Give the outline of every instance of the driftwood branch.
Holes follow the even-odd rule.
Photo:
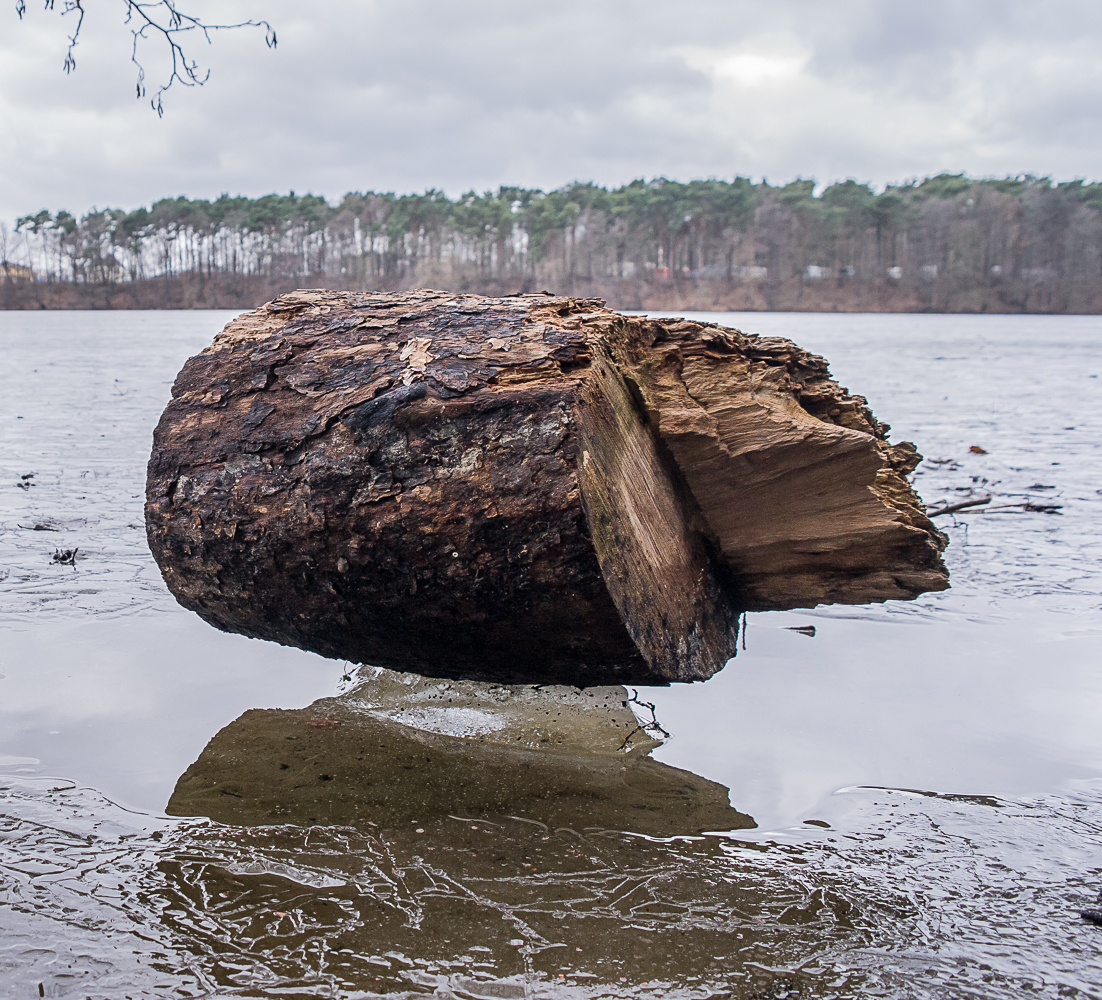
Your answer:
[[[933,511],[927,511],[927,516],[931,518],[959,511],[968,508],[990,504],[993,496],[989,495],[983,498],[966,501],[946,506]]]
[[[954,504],[932,511],[927,511],[927,516],[931,518],[955,512],[978,513],[986,513],[998,510],[1008,510],[1015,509],[1027,512],[1056,513],[1062,510],[1062,505],[1042,503],[1038,504],[1031,501],[1016,503],[990,504],[993,497],[989,495],[983,498]],[[967,510],[967,508],[975,508],[983,506],[984,510]]]

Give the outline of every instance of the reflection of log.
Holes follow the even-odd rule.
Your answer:
[[[250,710],[217,734],[180,779],[167,808],[172,815],[203,815],[232,824],[372,825],[393,828],[445,819],[448,815],[500,819],[511,815],[555,827],[619,829],[659,836],[748,828],[754,821],[730,807],[725,787],[647,757],[654,744],[639,728],[622,688],[571,689],[488,686],[467,682],[437,683],[382,671],[378,677],[350,695],[320,701],[302,711]]]
[[[861,397],[851,397],[829,378],[825,362],[790,343],[691,322],[621,317],[594,301],[532,296],[487,299],[434,292],[391,294],[298,292],[239,318],[182,370],[155,435],[145,508],[150,546],[177,600],[221,628],[308,648],[329,656],[447,676],[581,683],[690,680],[708,677],[732,655],[739,611],[909,598],[948,585],[939,553],[944,544],[904,478],[919,460],[911,445],[890,446]]]

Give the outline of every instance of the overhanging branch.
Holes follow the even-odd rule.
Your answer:
[[[136,95],[139,99],[147,96],[145,67],[139,56],[139,46],[141,42],[159,38],[167,47],[171,65],[168,77],[154,92],[149,102],[160,117],[164,114],[162,96],[176,83],[189,87],[205,85],[210,75],[210,70],[203,71],[196,60],[188,56],[182,44],[188,33],[198,33],[210,45],[214,32],[247,27],[264,28],[265,41],[269,48],[277,47],[277,33],[267,20],[252,20],[222,24],[211,24],[178,8],[177,0],[154,0],[150,2],[124,0],[126,11],[124,22],[131,30],[133,38],[131,60],[137,68]],[[75,27],[69,39],[63,68],[67,74],[76,68],[75,48],[78,44],[85,17],[84,0],[63,0],[62,15],[77,14]],[[16,0],[16,14],[22,19],[26,11],[26,0]],[[55,11],[55,0],[44,0],[44,10]]]

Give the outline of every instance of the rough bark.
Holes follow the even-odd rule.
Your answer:
[[[756,338],[707,324],[619,316],[597,301],[526,295],[492,299],[426,291],[390,295],[305,291],[287,295],[230,323],[210,348],[185,364],[154,437],[145,508],[150,546],[176,599],[218,627],[317,651],[323,655],[443,676],[581,684],[687,681],[710,677],[733,653],[740,611],[908,598],[947,586],[940,536],[904,477],[919,460],[912,445],[891,446],[866,404],[830,380],[826,362],[784,340]]]

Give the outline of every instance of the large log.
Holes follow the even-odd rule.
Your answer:
[[[486,298],[430,291],[366,294],[302,290],[233,320],[208,349],[185,364],[154,436],[145,513],[150,547],[176,599],[219,628],[310,649],[327,656],[445,677],[580,684],[686,682],[709,677],[734,654],[738,617],[744,611],[910,598],[949,585],[939,554],[945,543],[905,478],[920,459],[912,445],[891,445],[865,403],[832,381],[825,361],[783,339],[754,337],[706,323],[621,316],[596,301],[538,295]]]

